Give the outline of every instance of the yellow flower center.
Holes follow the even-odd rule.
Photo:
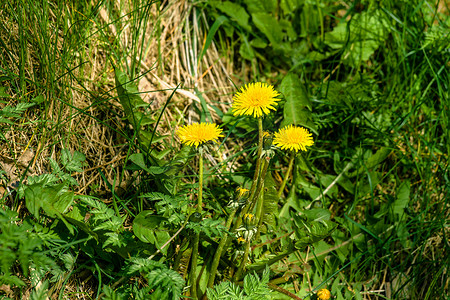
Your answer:
[[[218,128],[216,124],[202,123],[194,123],[189,125],[183,126],[178,130],[177,134],[180,138],[182,142],[188,145],[197,147],[202,144],[209,141],[217,142],[218,138],[223,136],[222,129]]]
[[[280,95],[278,92],[273,89],[273,86],[264,83],[258,82],[256,83],[251,83],[241,88],[239,92],[234,96],[233,111],[234,116],[247,115],[253,115],[253,117],[260,117],[263,115],[270,113],[270,110],[275,110],[275,107],[280,99],[275,98]]]
[[[307,151],[306,147],[311,146],[315,143],[312,138],[312,134],[308,132],[308,130],[302,127],[298,127],[291,125],[288,126],[279,130],[274,136],[273,144],[277,146],[281,147],[282,150],[286,150],[284,149],[299,151],[297,150]]]

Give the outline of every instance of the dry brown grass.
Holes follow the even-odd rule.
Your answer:
[[[21,179],[28,165],[27,175],[38,175],[49,172],[48,158],[59,159],[62,148],[85,153],[87,164],[82,173],[75,174],[80,185],[76,192],[82,194],[93,192],[90,187],[96,187],[95,192],[102,194],[109,189],[97,170],[102,169],[111,185],[120,173],[122,179],[115,182],[119,193],[128,187],[129,172],[123,170],[129,143],[121,132],[130,134],[130,125],[125,122],[124,113],[116,97],[114,71],[110,59],[109,46],[101,36],[102,28],[109,41],[122,44],[126,49],[130,49],[134,34],[129,13],[131,9],[126,3],[114,1],[115,8],[122,12],[121,22],[115,22],[113,13],[105,7],[100,8],[98,17],[87,40],[84,54],[76,53],[71,66],[73,70],[71,74],[63,75],[57,84],[55,93],[44,95],[49,104],[46,111],[35,107],[26,113],[27,122],[11,128],[3,134],[10,142],[9,146],[4,144],[0,149],[2,169],[6,171],[9,184]],[[166,110],[157,131],[168,136],[159,147],[169,146],[179,148],[174,133],[180,124],[196,121],[200,118],[193,106],[200,106],[200,99],[194,89],[198,90],[206,101],[214,121],[220,120],[211,105],[224,112],[228,110],[233,89],[230,79],[237,83],[233,61],[221,55],[213,42],[203,57],[202,61],[198,61],[208,31],[205,13],[195,8],[189,1],[166,1],[161,4],[161,11],[153,4],[145,35],[141,33],[139,41],[146,52],[139,68],[142,75],[137,83],[144,100],[149,104],[157,116],[173,90],[180,85]],[[14,51],[18,38],[17,24],[6,18],[3,23],[8,32],[0,31],[4,40],[13,39],[10,49],[14,55],[10,61],[2,61],[9,69],[18,72],[16,62],[21,54]],[[26,70],[26,78],[33,78],[42,62],[37,59],[39,52],[30,41]],[[114,62],[121,68],[131,61],[129,56]],[[60,31],[57,48],[62,51],[64,39]],[[16,94],[10,100],[11,105],[17,103],[23,95]],[[57,76],[68,71],[61,66],[55,70]],[[54,99],[56,93],[61,99]],[[51,9],[51,15],[57,13]],[[29,93],[35,92],[29,87]]]

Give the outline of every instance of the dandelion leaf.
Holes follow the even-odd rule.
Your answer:
[[[291,124],[305,127],[317,134],[317,130],[315,125],[312,120],[311,112],[310,112],[312,105],[308,97],[305,87],[300,81],[299,77],[292,73],[290,73],[284,77],[279,88],[280,92],[284,95],[286,101],[284,105],[284,118],[281,124],[281,128]]]
[[[170,239],[170,235],[164,227],[167,221],[167,218],[157,215],[153,215],[153,211],[145,210],[136,216],[133,222],[133,232],[142,242],[147,243],[153,244],[165,254],[168,248],[161,249],[162,246]]]

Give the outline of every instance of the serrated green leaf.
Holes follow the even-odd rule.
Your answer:
[[[296,250],[293,248],[277,253],[271,253],[259,259],[255,260],[255,262],[245,267],[250,271],[255,271],[257,272],[262,270],[267,267],[265,266],[270,266],[280,260],[283,259],[288,256]]]
[[[275,183],[269,171],[265,178],[264,185],[265,193],[264,191],[263,213],[264,211],[263,218],[263,222],[273,227],[277,226],[276,225],[276,218],[278,215],[278,205],[279,199]]]
[[[137,108],[147,105],[142,99],[138,89],[134,82],[129,79],[126,73],[123,72],[118,69],[116,69],[115,73],[116,87],[118,94],[119,99],[121,104],[125,111],[125,115],[134,128],[138,127],[140,119],[136,118],[135,114]]]
[[[318,134],[316,127],[312,120],[312,116],[310,111],[312,106],[311,102],[308,97],[305,87],[301,82],[298,76],[292,73],[290,73],[284,77],[279,88],[280,91],[286,99],[284,106],[284,118],[280,126],[282,128],[291,124],[308,128],[316,134]]]
[[[61,154],[61,162],[62,164],[68,172],[82,172],[83,163],[85,162],[86,158],[84,154],[75,150],[73,154],[72,155],[68,149],[62,149]]]

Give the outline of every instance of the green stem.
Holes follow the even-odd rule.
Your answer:
[[[259,135],[258,142],[257,158],[255,171],[253,180],[252,185],[249,192],[249,199],[247,203],[242,210],[233,227],[232,232],[236,230],[240,226],[242,222],[242,217],[250,210],[254,207],[254,203],[253,199],[255,199],[255,194],[257,191],[258,179],[259,181],[261,170],[261,157],[263,146],[263,126],[262,119],[261,116],[258,120],[258,131]]]
[[[223,249],[228,240],[228,236],[226,233],[221,239],[221,240],[215,253],[211,267],[209,280],[208,283],[208,287],[212,289],[214,282],[216,273],[220,260]],[[229,216],[227,220],[226,225],[227,230],[229,229],[233,220],[236,210],[233,210]]]
[[[278,198],[280,198],[283,193],[285,187],[288,179],[293,167],[293,163],[295,158],[295,152],[292,151],[291,154],[290,158],[287,172],[286,172],[283,180],[279,190],[278,193]]]
[[[258,139],[257,159],[256,166],[253,181],[249,194],[250,195],[249,199],[252,199],[254,195],[258,180],[261,166],[261,157],[263,145],[263,129],[262,118],[258,118],[258,134],[259,132]]]
[[[198,256],[199,240],[200,233],[196,233],[194,237],[193,244],[191,262],[191,267],[189,276],[190,276],[191,293],[190,293],[192,298],[194,299],[198,299],[197,294],[197,272],[196,274]]]
[[[245,266],[247,262],[250,248],[250,241],[246,242],[246,247],[245,249],[243,258],[241,263],[239,266],[238,270],[236,274],[236,276],[234,276],[234,282],[237,282],[240,278],[241,277]]]
[[[199,184],[198,197],[197,212],[201,213],[202,211],[202,195],[203,177],[203,155],[202,150],[200,150],[199,167]]]
[[[256,210],[255,215],[256,213],[256,218],[257,224],[259,219],[258,217],[258,213],[261,208],[261,202],[260,197],[259,197],[261,193],[261,189],[263,189],[264,181],[262,176],[264,175],[265,177],[265,173],[266,172],[262,172],[261,176],[258,182],[257,191],[254,197],[255,197],[253,202],[252,200],[253,205],[250,207],[250,211],[253,211],[254,206],[256,205]],[[264,171],[265,168],[267,170],[266,166],[269,164],[265,161],[263,161],[263,171]]]
[[[254,206],[258,200],[260,198],[258,198],[263,188],[264,183],[270,160],[271,159],[267,158],[263,161],[263,166],[258,183],[258,184],[255,195],[254,194],[254,199],[252,199],[252,204],[254,204],[250,207],[250,211],[252,211]]]
[[[191,292],[191,296],[195,299],[197,299],[197,290],[196,286],[197,282],[197,275],[196,271],[197,267],[198,254],[200,235],[200,233],[196,233],[194,237],[192,253],[191,264],[190,276]],[[199,186],[198,195],[197,208],[197,212],[202,213],[202,197],[203,175],[203,152],[201,147],[199,150]]]
[[[268,168],[270,160],[268,157],[264,162],[264,165],[261,176],[261,180],[258,186],[258,194],[256,199],[257,203],[256,212],[256,217],[257,231],[255,237],[256,240],[258,240],[260,235],[260,231],[263,219],[264,207],[264,181]]]

